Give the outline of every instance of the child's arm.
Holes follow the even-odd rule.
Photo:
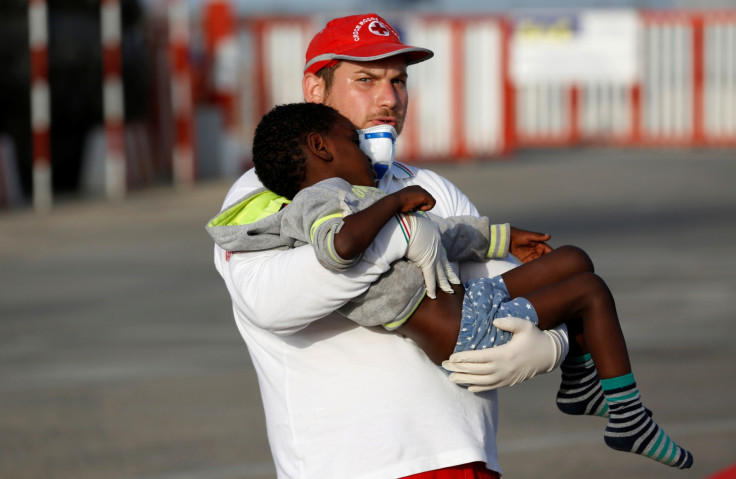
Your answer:
[[[362,210],[344,217],[342,226],[334,237],[334,244],[335,252],[342,258],[348,259],[353,258],[363,253],[374,240],[377,234],[390,219],[396,214],[420,210],[425,212],[434,206],[435,200],[427,191],[418,186],[410,186],[394,193],[384,196],[371,205]]]

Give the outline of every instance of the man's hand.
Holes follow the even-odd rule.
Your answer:
[[[442,247],[439,229],[435,223],[420,214],[404,214],[405,218],[409,221],[411,233],[405,257],[421,268],[424,278],[428,297],[436,299],[436,287],[438,283],[442,290],[448,293],[454,293],[450,283],[460,284],[460,280],[454,272],[447,258],[444,248]]]
[[[545,243],[552,237],[548,234],[545,234],[527,231],[511,227],[509,252],[523,263],[528,262],[552,251],[551,247]]]
[[[568,350],[567,330],[563,327],[548,331],[542,331],[529,321],[514,317],[496,318],[493,323],[497,328],[514,333],[509,342],[498,347],[482,350],[459,352],[452,355],[441,365],[446,369],[453,372],[448,379],[457,384],[469,384],[468,391],[477,392],[515,385],[541,373],[546,373],[555,369],[566,355]]]

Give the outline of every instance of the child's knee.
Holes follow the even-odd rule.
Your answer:
[[[594,273],[594,266],[591,259],[586,252],[577,246],[566,245],[555,249],[566,255],[566,260],[569,261],[570,268],[576,273]]]
[[[603,301],[608,302],[612,301],[612,295],[605,281],[598,275],[592,272],[586,272],[577,276],[580,282],[579,286],[580,290],[589,300],[594,302]]]

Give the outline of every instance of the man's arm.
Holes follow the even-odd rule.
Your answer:
[[[314,249],[309,245],[287,250],[283,249],[237,253],[230,253],[217,246],[214,247],[214,260],[216,268],[225,281],[233,302],[233,306],[258,327],[276,334],[290,334],[331,313],[351,299],[363,293],[382,274],[389,270],[391,263],[404,257],[407,251],[407,242],[399,226],[389,224],[379,232],[374,245],[367,249],[362,262],[356,266],[355,275],[337,275],[321,266],[317,260]],[[252,168],[242,176],[229,190],[222,208],[263,187]],[[294,308],[293,304],[299,304],[300,308]]]
[[[399,227],[398,222],[391,222],[384,226],[365,252],[362,259],[349,274],[337,275],[321,266],[315,254],[315,250],[309,245],[287,250],[275,250],[229,253],[215,246],[215,261],[216,267],[225,280],[235,306],[257,326],[277,334],[289,334],[303,328],[346,304],[350,300],[364,293],[372,283],[389,269],[391,264],[403,257],[412,258],[423,273],[426,281],[437,279],[443,286],[443,279],[450,277],[451,269],[439,246],[440,237],[434,228],[422,227],[421,221],[413,221],[408,242],[404,229]],[[233,198],[243,197],[262,186],[252,174],[246,173],[231,189],[225,201],[226,205],[231,203]],[[293,308],[292,304],[299,304],[301,308]]]
[[[235,307],[241,310],[245,316],[259,328],[278,334],[290,334],[333,312],[353,298],[365,292],[371,284],[390,268],[390,263],[403,257],[406,252],[407,243],[399,229],[390,225],[381,231],[376,240],[381,246],[368,248],[362,261],[355,265],[354,274],[346,275],[337,274],[322,267],[317,260],[313,248],[308,245],[286,250],[273,250],[230,254],[215,245],[215,264],[226,283]],[[298,304],[298,309],[292,306]]]

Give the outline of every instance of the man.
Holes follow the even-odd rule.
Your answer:
[[[360,271],[350,275],[337,275],[320,267],[309,245],[293,249],[235,254],[215,248],[215,263],[231,294],[236,323],[248,347],[259,378],[270,443],[279,478],[300,478],[501,477],[496,448],[497,396],[490,388],[510,385],[554,368],[566,352],[567,339],[563,333],[541,332],[526,321],[511,324],[515,335],[509,344],[482,352],[464,353],[458,360],[447,364],[448,369],[467,370],[474,374],[454,375],[453,380],[473,385],[469,390],[456,386],[409,339],[374,328],[362,328],[332,312],[360,294],[406,252],[407,244],[396,231],[388,227],[381,231],[388,246],[382,251],[367,251]],[[314,37],[307,51],[303,88],[306,101],[330,104],[362,129],[381,124],[391,124],[400,133],[408,107],[407,66],[431,58],[432,51],[403,44],[387,22],[373,14],[334,19]],[[387,192],[416,183],[428,190],[437,200],[433,213],[443,216],[479,213],[469,200],[451,183],[430,171],[393,164],[378,185]],[[262,186],[252,169],[235,182],[223,204],[228,205]],[[508,262],[483,264],[473,272],[466,264],[460,269],[465,278],[489,274],[489,268],[500,272],[514,265]],[[277,198],[249,210],[261,216],[278,210],[282,203]]]

